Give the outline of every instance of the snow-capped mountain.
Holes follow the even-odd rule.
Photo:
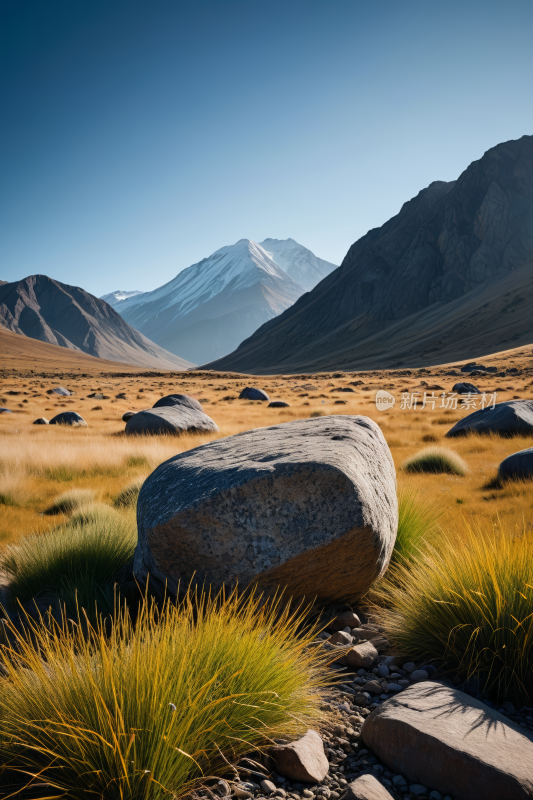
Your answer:
[[[262,324],[289,308],[307,289],[290,276],[261,245],[248,239],[242,239],[235,244],[221,248],[207,258],[179,273],[173,280],[153,291],[135,295],[120,301],[115,307],[130,324],[165,348],[197,363],[205,363],[230,352]],[[272,252],[277,248],[286,265],[303,275],[307,285],[324,262],[292,240],[282,241],[268,239]],[[305,273],[305,253],[309,253],[309,269]],[[336,265],[328,265],[332,271]]]
[[[140,291],[121,291],[119,290],[105,295],[100,298],[105,301],[110,305],[115,308],[124,300],[143,293]]]
[[[310,250],[301,245],[291,238],[284,240],[280,240],[268,238],[261,242],[260,245],[276,263],[280,267],[295,281],[301,285],[306,291],[312,290],[318,283],[338,266],[315,256]]]

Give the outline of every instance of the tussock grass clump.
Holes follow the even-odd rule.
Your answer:
[[[399,492],[399,515],[397,536],[391,560],[391,565],[413,558],[425,541],[435,532],[438,520],[443,514],[436,503],[421,499],[416,491],[409,486]]]
[[[102,527],[111,526],[119,521],[119,515],[115,509],[103,503],[93,503],[79,509],[70,517],[70,523],[75,526],[80,525],[92,525],[96,526],[101,525]]]
[[[9,493],[0,492],[0,505],[16,507],[19,505],[13,496]]]
[[[145,479],[139,479],[129,484],[116,495],[113,500],[113,505],[117,508],[135,508],[137,503],[138,496]]]
[[[34,642],[19,635],[18,647],[10,653],[3,649],[3,659],[11,672],[10,680],[4,682],[0,718],[0,758],[23,775],[37,775],[62,795],[83,800],[88,796],[113,800],[179,798],[204,777],[215,775],[251,750],[271,743],[273,737],[296,737],[320,719],[319,690],[327,680],[322,648],[309,647],[312,635],[296,635],[304,616],[291,613],[277,601],[261,605],[257,598],[240,599],[235,592],[227,598],[187,597],[176,608],[168,602],[160,612],[146,601],[134,626],[123,611],[108,634],[100,627],[84,633],[79,627],[65,624],[60,636],[43,626],[33,625]]]
[[[445,670],[466,679],[473,677],[479,679],[482,690],[492,692],[494,696],[520,702],[533,699],[533,535],[524,534],[515,537],[505,530],[498,533],[468,527],[463,542],[452,542],[442,534],[407,563],[396,564],[373,591],[374,617],[384,627],[387,637],[399,651],[414,659],[442,661]]]
[[[44,513],[48,515],[69,514],[78,509],[94,501],[96,495],[95,491],[88,489],[73,489],[58,496],[54,501],[51,506],[48,507]]]
[[[41,597],[56,598],[66,605],[70,617],[77,619],[78,607],[86,610],[90,618],[94,618],[96,601],[100,613],[112,613],[114,585],[122,581],[132,558],[137,538],[134,514],[120,514],[107,507],[108,514],[97,513],[92,520],[88,517],[83,520],[73,518],[66,524],[41,534],[35,534],[22,538],[16,546],[8,547],[0,563],[9,580],[11,594],[23,604],[32,599]]]
[[[131,455],[126,458],[126,466],[129,468],[148,468],[150,465],[148,458],[144,456],[140,455]]]
[[[434,447],[428,447],[407,459],[403,465],[403,469],[409,473],[430,473],[434,474],[445,473],[463,476],[467,473],[468,469],[465,463],[458,454],[448,448]]]

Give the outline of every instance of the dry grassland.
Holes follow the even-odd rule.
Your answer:
[[[488,488],[503,457],[533,445],[533,436],[506,439],[495,436],[469,436],[461,439],[445,440],[445,434],[467,411],[436,408],[401,410],[401,392],[448,391],[462,378],[444,375],[449,366],[422,370],[363,373],[338,373],[260,378],[232,374],[204,373],[83,374],[4,371],[0,378],[0,406],[8,406],[14,413],[0,415],[0,548],[31,531],[42,531],[61,522],[61,517],[43,514],[57,496],[72,488],[94,489],[99,501],[108,502],[132,480],[148,475],[164,459],[217,438],[256,428],[317,415],[344,414],[369,416],[381,426],[397,465],[399,486],[412,485],[424,497],[435,501],[442,510],[441,527],[459,536],[465,521],[503,527],[509,533],[532,529],[533,496],[530,482],[515,483],[503,489]],[[220,428],[220,434],[173,437],[125,437],[122,416],[125,411],[150,408],[159,397],[172,393],[183,393],[199,399]],[[473,382],[483,390],[498,392],[497,401],[531,397],[533,369],[529,350],[483,359],[483,363],[520,368],[520,376],[474,378]],[[445,475],[406,475],[401,466],[409,456],[429,445],[445,445],[460,454],[469,469],[464,477]],[[33,426],[33,421],[42,415],[49,419],[63,410],[79,411],[90,427],[73,429],[57,426]],[[239,392],[248,384],[264,388],[272,399],[284,399],[290,408],[268,408],[266,403],[238,400]],[[378,411],[374,401],[376,389],[385,389],[396,395],[395,407],[387,411]],[[60,384],[77,393],[65,399],[46,392]],[[94,392],[103,392],[105,400],[97,400],[87,396]],[[355,393],[337,391],[343,387],[353,388]]]

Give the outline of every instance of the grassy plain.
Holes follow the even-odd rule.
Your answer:
[[[424,391],[438,396],[468,375],[448,376],[449,366],[417,370],[258,377],[224,373],[195,372],[175,373],[121,372],[103,372],[92,365],[90,372],[66,371],[60,366],[41,373],[37,362],[32,373],[22,362],[0,372],[0,404],[14,413],[0,415],[0,547],[16,543],[22,534],[43,531],[62,522],[62,514],[52,516],[43,514],[63,492],[73,489],[91,489],[97,502],[112,503],[114,497],[132,481],[146,477],[162,460],[211,440],[250,429],[318,415],[340,414],[367,415],[380,425],[396,462],[399,487],[412,486],[424,500],[435,502],[442,511],[440,526],[450,535],[461,535],[465,520],[491,528],[503,526],[509,533],[532,529],[533,498],[529,482],[518,482],[499,488],[490,487],[500,461],[512,453],[533,445],[533,435],[509,439],[492,436],[472,436],[449,440],[444,436],[454,423],[472,410],[440,408],[440,397],[434,406],[419,407]],[[159,397],[175,392],[183,393],[199,399],[220,428],[220,434],[173,437],[125,437],[122,416],[125,411],[150,408]],[[473,381],[481,390],[497,393],[497,401],[531,397],[533,386],[533,362],[530,349],[521,349],[483,359],[483,364],[498,366],[499,371],[516,366],[519,375],[474,377]],[[466,475],[408,474],[401,466],[417,452],[432,445],[449,447],[468,465]],[[64,410],[77,410],[88,423],[87,429],[32,425],[35,419],[42,416],[49,418]],[[284,399],[291,405],[287,408],[268,408],[266,403],[238,400],[239,391],[249,384],[265,389],[272,399]],[[384,388],[397,398],[394,407],[382,412],[375,407],[375,392]],[[401,395],[405,393],[420,392],[416,409],[401,408]],[[66,399],[46,392],[60,384],[76,393]],[[104,395],[103,401],[88,396],[97,391]]]

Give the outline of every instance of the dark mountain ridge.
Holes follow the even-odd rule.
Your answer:
[[[525,136],[520,139],[497,145],[468,167],[457,180],[449,183],[436,181],[402,206],[399,213],[379,228],[373,229],[352,245],[341,265],[278,317],[267,322],[228,356],[210,363],[209,368],[258,373],[312,371],[320,363],[320,369],[336,368],[341,349],[346,369],[357,369],[366,358],[366,341],[394,325],[395,346],[404,334],[398,321],[433,307],[443,307],[533,261],[533,136]],[[386,341],[377,354],[373,340],[373,368],[393,366]],[[417,344],[410,339],[404,359],[417,358]],[[439,359],[438,348],[432,359]]]
[[[67,285],[43,275],[34,275],[17,282],[5,283],[0,286],[0,325],[15,333],[45,342],[80,351],[90,355],[110,360],[169,369],[188,369],[192,364],[168,352],[145,337],[125,321],[109,304],[78,287]]]

